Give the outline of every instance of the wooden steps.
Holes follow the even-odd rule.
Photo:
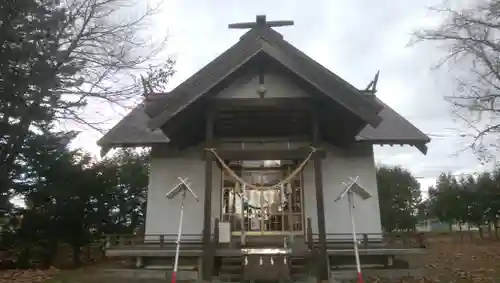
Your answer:
[[[240,282],[243,278],[243,264],[244,256],[238,256],[236,257],[220,257],[215,261],[219,263],[218,265],[217,272],[214,277],[219,281],[224,282]],[[311,265],[307,257],[292,257],[290,259],[291,269],[291,273],[292,279],[299,279],[310,274],[310,267]]]
[[[291,263],[291,277],[294,278],[299,278],[304,276],[310,274],[310,265],[311,265],[308,259],[303,257],[293,257],[290,259]]]
[[[241,280],[243,272],[243,257],[239,256],[240,257],[222,257],[218,258],[219,263],[218,272],[215,277],[216,277],[218,281],[227,282],[236,282]]]

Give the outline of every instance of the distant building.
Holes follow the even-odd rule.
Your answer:
[[[443,222],[437,219],[430,219],[419,222],[416,227],[416,228],[418,232],[445,232],[450,231],[450,224],[445,222]],[[451,231],[463,231],[474,230],[474,231],[478,230],[478,228],[474,226],[467,223],[459,225],[460,224],[455,223],[451,225]],[[470,230],[469,228],[470,225]]]

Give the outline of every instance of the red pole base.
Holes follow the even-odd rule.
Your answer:
[[[171,279],[171,283],[176,283],[176,273],[174,270],[172,273]]]
[[[363,279],[362,274],[360,271],[358,274],[358,283],[363,283],[364,282]]]

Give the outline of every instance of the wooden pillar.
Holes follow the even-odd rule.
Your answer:
[[[212,153],[206,154],[205,175],[204,209],[203,236],[203,248],[202,271],[202,277],[203,281],[212,281],[213,267],[214,251],[211,239],[211,215],[212,193],[213,162],[214,158]],[[210,104],[208,107],[206,121],[206,147],[209,148],[213,146],[214,124],[214,116],[213,109]]]
[[[316,192],[317,211],[317,215],[319,239],[318,262],[318,271],[317,275],[320,282],[324,282],[328,281],[328,265],[326,247],[326,237],[325,216],[322,173],[322,159],[318,155],[314,155],[313,159],[314,169],[314,180]],[[320,141],[319,132],[319,122],[313,106],[312,113],[312,140],[314,146],[318,146]]]

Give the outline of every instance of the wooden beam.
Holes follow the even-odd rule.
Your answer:
[[[214,253],[213,246],[211,242],[211,214],[212,192],[213,163],[214,157],[211,155],[207,155],[205,159],[205,186],[204,199],[203,244],[202,275],[203,281],[212,281]],[[206,146],[210,148],[213,144],[214,122],[214,111],[210,104],[207,111],[206,124]]]
[[[312,149],[308,147],[304,147],[296,149],[270,150],[238,150],[216,149],[217,154],[221,159],[226,160],[291,160],[304,159],[308,156]],[[312,156],[320,160],[326,156],[325,151],[319,147],[316,152]],[[205,160],[212,157],[213,153],[209,152],[205,152]]]
[[[233,110],[236,108],[241,109],[270,107],[271,108],[285,108],[302,109],[308,109],[311,102],[311,98],[307,97],[299,97],[277,98],[263,98],[257,97],[255,98],[213,98],[214,107],[218,110]]]
[[[250,143],[254,142],[263,143],[288,142],[310,142],[310,135],[297,135],[295,136],[289,136],[285,137],[279,136],[255,137],[250,136],[246,137],[237,137],[231,138],[219,137],[215,139],[215,143],[238,143],[236,144],[245,143]]]
[[[316,156],[313,157],[314,171],[314,176],[316,193],[317,211],[317,216],[319,237],[318,264],[318,280],[321,282],[328,282],[328,264],[326,252],[326,235],[325,218],[324,197],[323,190],[322,167],[322,160]],[[313,146],[318,146],[320,138],[319,135],[319,124],[317,118],[316,111],[312,110],[312,136]]]

